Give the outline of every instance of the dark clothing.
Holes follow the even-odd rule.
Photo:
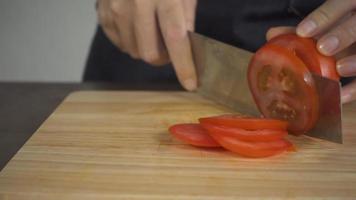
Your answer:
[[[294,26],[309,13],[318,7],[324,1],[320,0],[223,0],[200,0],[198,4],[196,16],[196,32],[239,47],[254,51],[266,42],[265,37],[266,32],[270,27],[279,26]],[[84,81],[114,81],[118,83],[134,84],[157,83],[173,82],[178,84],[174,71],[171,65],[167,65],[162,67],[153,67],[141,61],[132,59],[127,55],[119,51],[107,38],[99,26],[94,38],[88,58],[84,75]]]

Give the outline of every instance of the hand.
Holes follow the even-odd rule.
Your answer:
[[[346,77],[350,77],[356,75],[356,21],[356,16],[353,11],[356,9],[356,0],[328,0],[322,5],[306,17],[296,28],[290,27],[279,27],[270,29],[267,34],[267,39],[271,38],[282,33],[295,32],[302,37],[313,37],[317,39],[317,48],[323,55],[334,56],[338,59],[337,64],[337,69],[340,75]],[[341,97],[342,102],[345,103],[356,100],[356,80],[342,88]]]
[[[195,69],[192,54],[190,42],[188,35],[188,30],[194,31],[195,12],[197,0],[98,0],[98,6],[97,10],[99,22],[111,42],[124,52],[128,53],[131,57],[142,60],[153,65],[161,65],[166,64],[171,61],[180,82],[187,90],[195,90],[197,83]]]

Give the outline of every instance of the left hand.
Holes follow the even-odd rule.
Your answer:
[[[323,54],[329,56],[335,56],[337,59],[337,69],[339,74],[344,77],[349,77],[356,76],[356,15],[353,14],[356,9],[356,0],[332,0],[328,0],[305,18],[296,28],[292,27],[278,27],[272,28],[266,33],[267,40],[277,35],[285,33],[295,32],[302,37],[313,37],[317,39],[317,49]],[[341,93],[342,104],[356,100],[356,80],[351,83],[343,87]]]

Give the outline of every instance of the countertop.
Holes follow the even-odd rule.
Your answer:
[[[133,85],[109,83],[36,83],[26,82],[22,83],[16,82],[0,82],[0,165],[0,171],[12,157],[22,146],[27,140],[70,92],[82,90],[171,90],[182,90],[181,87],[171,83],[152,84],[140,85]]]
[[[343,131],[344,143],[341,145],[304,136],[296,137],[289,134],[288,138],[296,147],[296,152],[287,152],[271,157],[260,159],[245,158],[219,148],[210,149],[193,147],[172,138],[168,130],[172,124],[197,122],[198,117],[218,115],[232,111],[195,93],[170,91],[129,91],[84,91],[71,93],[52,113],[0,172],[0,199],[56,199],[60,200],[93,199],[205,199],[303,199],[356,199],[356,133],[356,107],[350,104],[343,107]]]

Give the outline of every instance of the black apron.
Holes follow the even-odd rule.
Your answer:
[[[200,0],[198,3],[196,17],[196,32],[203,34],[216,39],[251,51],[254,51],[266,42],[265,35],[268,29],[275,26],[295,26],[309,13],[318,7],[324,1],[320,0]],[[160,67],[153,67],[139,60],[132,59],[126,54],[119,51],[108,39],[103,32],[99,25],[93,40],[87,61],[83,79],[85,81],[110,81],[125,84],[137,84],[162,83],[166,83],[179,84],[171,64]]]

